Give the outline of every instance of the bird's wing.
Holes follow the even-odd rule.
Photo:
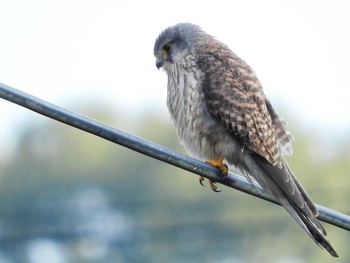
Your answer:
[[[246,159],[248,172],[252,174],[262,186],[274,194],[281,204],[313,239],[317,243],[329,251],[334,256],[338,255],[325,238],[326,233],[316,217],[318,212],[314,204],[289,168],[283,156],[292,153],[291,142],[292,138],[286,129],[284,122],[277,114],[264,94],[260,83],[252,69],[242,60],[225,46],[216,44],[210,49],[200,53],[197,62],[203,73],[203,83],[202,87],[209,112],[217,119],[220,125],[224,125],[228,132],[232,133],[241,143],[252,152]]]
[[[203,85],[203,89],[208,108],[213,117],[218,119],[226,128],[230,132],[236,135],[248,149],[259,154],[272,164],[281,167],[283,155],[292,153],[292,149],[291,142],[292,138],[285,128],[285,124],[273,109],[271,104],[266,98],[264,94],[260,83],[252,69],[242,60],[231,51],[225,47],[221,48],[217,48],[213,51],[202,52],[198,57],[198,63],[204,74]]]

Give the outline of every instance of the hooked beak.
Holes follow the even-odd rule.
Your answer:
[[[157,59],[156,62],[156,67],[159,69],[163,66],[164,62],[163,60]]]

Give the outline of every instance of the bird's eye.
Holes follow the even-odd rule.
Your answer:
[[[171,49],[171,45],[169,44],[165,44],[162,49],[165,53],[169,53]]]

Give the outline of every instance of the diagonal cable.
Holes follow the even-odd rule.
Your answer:
[[[273,196],[259,186],[253,185],[249,182],[244,177],[230,173],[224,178],[219,170],[205,163],[198,160],[182,154],[168,148],[127,133],[103,123],[71,111],[45,101],[21,91],[0,83],[0,97],[14,103],[53,119],[113,142],[143,154],[205,177],[212,180],[273,203],[279,204]],[[318,218],[323,221],[344,229],[350,231],[350,216],[341,213],[323,206],[317,205],[319,212]]]

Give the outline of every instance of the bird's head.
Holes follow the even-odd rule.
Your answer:
[[[154,54],[156,58],[156,65],[159,70],[162,66],[166,70],[170,68],[172,64],[176,63],[184,57],[184,56],[192,54],[203,42],[202,40],[208,35],[198,26],[190,23],[181,23],[174,26],[169,27],[162,32],[158,37],[155,42],[154,49]]]

